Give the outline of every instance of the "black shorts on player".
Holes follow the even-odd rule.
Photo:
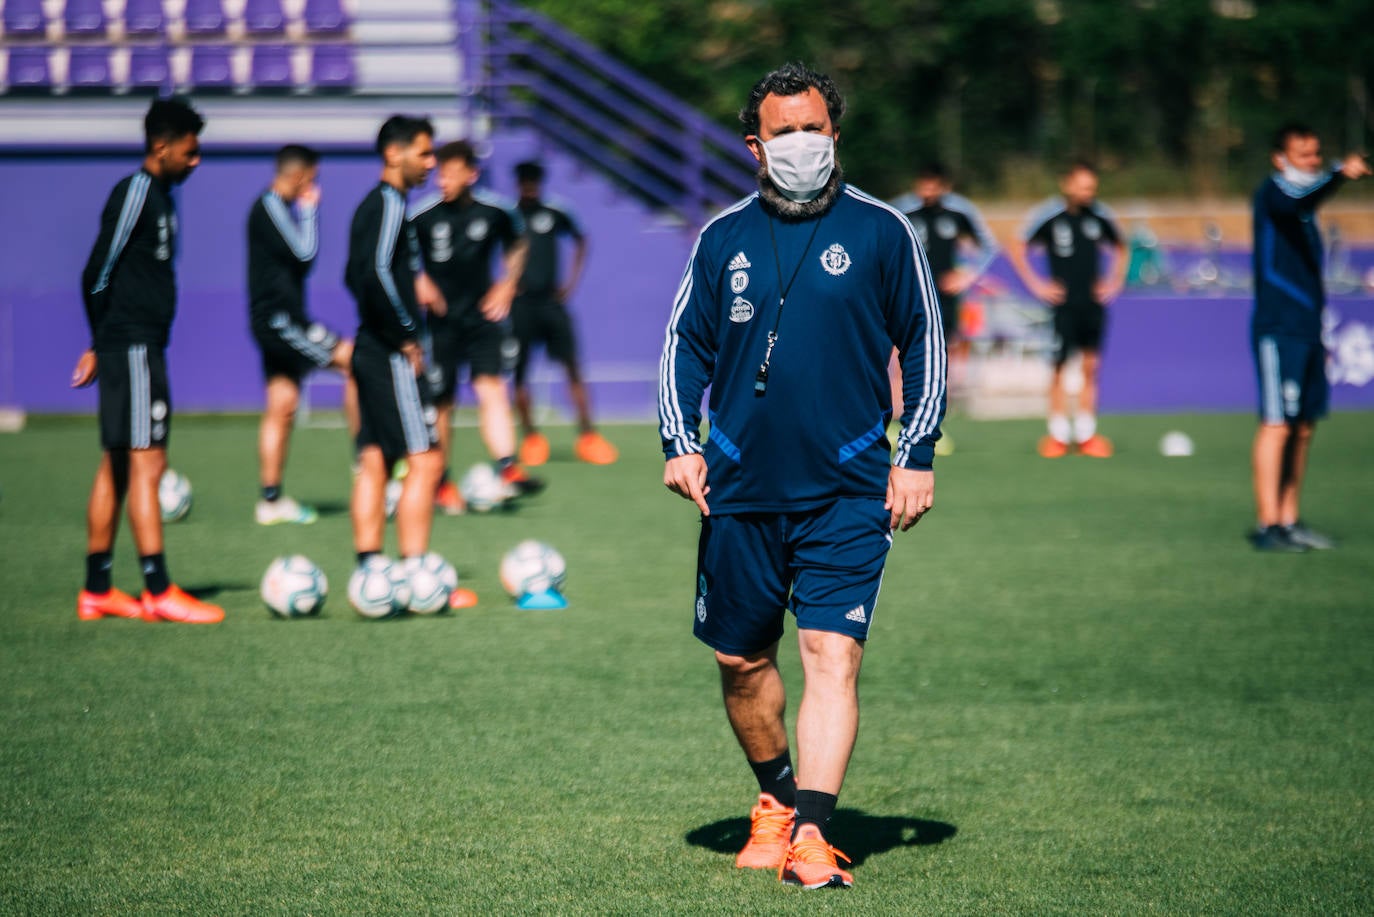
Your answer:
[[[489,321],[473,310],[452,320],[435,323],[431,329],[430,380],[433,398],[439,402],[453,401],[462,367],[468,366],[470,377],[503,375],[514,367],[517,357],[518,345],[507,323]]]
[[[329,367],[340,337],[319,323],[302,326],[293,322],[284,313],[272,319],[269,332],[254,335],[255,341],[261,353],[264,379],[283,376],[298,383],[312,371]]]
[[[365,335],[360,335],[353,353],[352,368],[358,391],[360,423],[357,444],[359,451],[372,445],[379,448],[388,467],[408,455],[425,452],[438,446],[437,413],[428,386],[420,383],[405,355],[389,349]]]
[[[1054,366],[1062,366],[1073,353],[1085,351],[1099,352],[1104,338],[1106,322],[1106,309],[1101,305],[1089,302],[1076,304],[1065,303],[1052,310],[1055,336]]]
[[[535,294],[526,293],[518,295],[513,303],[511,316],[514,335],[520,349],[514,367],[514,380],[517,386],[526,382],[529,359],[533,346],[542,344],[549,358],[571,369],[575,367],[576,353],[576,339],[571,317],[566,307],[550,294]]]
[[[104,450],[166,448],[171,420],[170,392],[164,352],[158,346],[135,344],[123,348],[98,350],[96,354],[101,444]]]

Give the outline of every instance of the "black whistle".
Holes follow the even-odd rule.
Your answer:
[[[756,375],[754,386],[754,391],[756,396],[763,396],[766,391],[768,376],[768,371],[766,366],[761,366]]]

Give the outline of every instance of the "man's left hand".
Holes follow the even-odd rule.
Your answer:
[[[1114,278],[1098,281],[1094,287],[1094,292],[1099,303],[1105,306],[1110,304],[1118,297],[1122,290],[1122,283]]]
[[[502,280],[494,284],[480,302],[479,309],[484,318],[492,322],[499,322],[505,319],[510,313],[515,291],[515,285],[508,280]]]
[[[71,388],[84,388],[92,384],[97,379],[97,364],[96,355],[93,349],[88,349],[82,353],[73,371],[71,379]]]
[[[893,465],[890,471],[885,507],[891,514],[890,529],[906,531],[916,524],[933,507],[934,486],[935,480],[933,471],[915,470]]]

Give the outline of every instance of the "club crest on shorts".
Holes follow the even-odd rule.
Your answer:
[[[749,281],[749,275],[744,271],[740,270],[734,272],[730,279],[731,290],[735,294],[741,294],[748,287]]]
[[[753,304],[740,296],[736,296],[733,301],[730,311],[730,320],[735,323],[741,324],[749,322],[754,316],[755,312]]]
[[[851,258],[841,244],[833,242],[820,257],[822,266],[827,273],[833,276],[840,276],[848,270],[851,264]]]
[[[150,408],[150,416],[155,421],[162,421],[167,417],[168,411],[167,403],[161,399],[152,401]]]

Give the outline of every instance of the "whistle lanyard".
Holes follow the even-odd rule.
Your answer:
[[[778,306],[772,328],[768,333],[765,353],[755,378],[754,391],[756,397],[761,397],[766,393],[771,356],[778,339],[778,331],[782,314],[786,299],[806,259],[824,216],[815,221],[815,223],[801,255],[790,277],[784,286],[781,261],[772,218],[766,217],[770,234],[780,293]]]

